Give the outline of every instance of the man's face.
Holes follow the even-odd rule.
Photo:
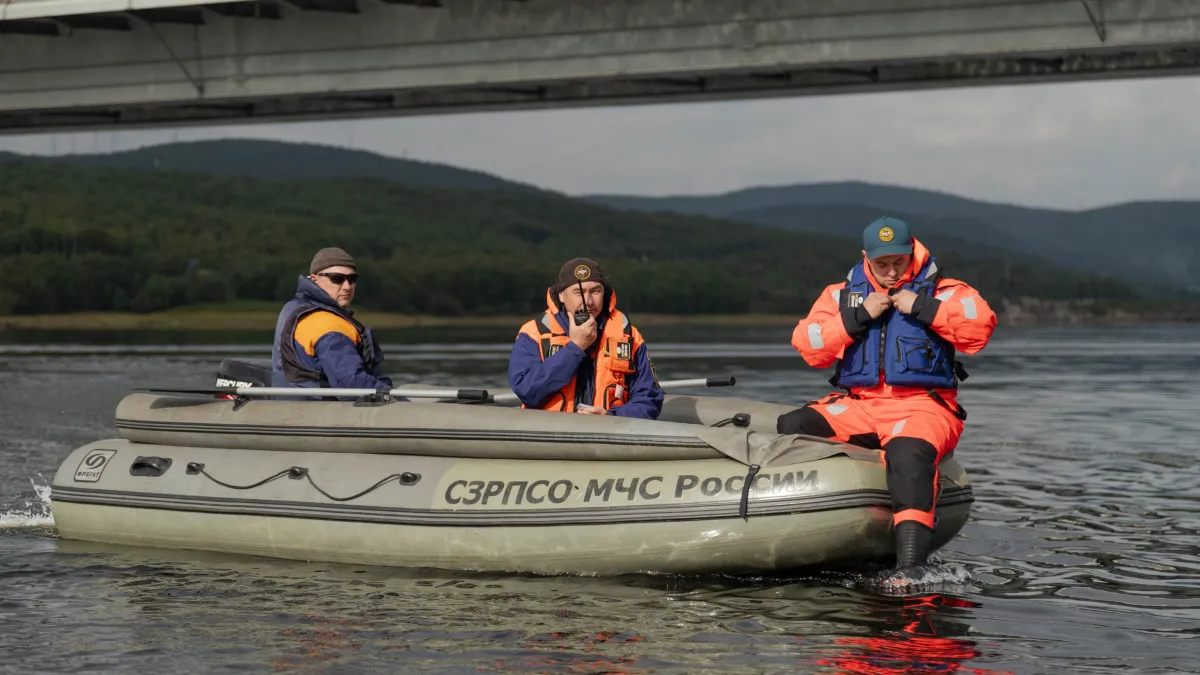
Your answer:
[[[910,266],[912,256],[907,254],[899,254],[895,255],[886,255],[868,261],[873,275],[876,281],[885,288],[892,288]]]
[[[325,269],[314,275],[308,277],[337,302],[342,309],[347,309],[354,297],[358,275],[354,269],[346,266],[336,266]]]
[[[603,284],[593,281],[573,284],[559,293],[559,300],[570,315],[586,304],[587,310],[592,317],[598,316],[602,309],[604,290]],[[580,290],[582,284],[582,295]]]

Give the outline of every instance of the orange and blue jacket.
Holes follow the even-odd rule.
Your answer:
[[[806,317],[798,323],[793,333],[791,343],[810,366],[823,369],[840,363],[848,349],[879,324],[887,321],[896,309],[889,309],[879,319],[871,320],[859,303],[847,303],[845,296],[848,285],[848,281],[829,285],[821,294]],[[964,282],[938,275],[930,294],[919,294],[913,305],[910,317],[956,350],[969,355],[977,353],[986,346],[996,326],[996,315],[977,290]],[[894,386],[888,383],[881,366],[877,385],[848,387],[852,395],[865,398],[904,398],[910,396],[927,396],[929,388],[912,386]],[[926,247],[914,238],[914,252],[910,266],[892,288],[899,288],[911,284],[919,272],[926,270],[931,257]],[[951,387],[936,387],[937,392],[948,400],[953,399],[956,389]],[[880,285],[868,271],[870,290],[885,292],[891,290]]]
[[[300,276],[298,280],[296,296],[281,309],[277,323],[272,358],[272,385],[276,387],[323,387],[364,389],[393,388],[392,380],[382,374],[383,355],[370,329],[359,323],[350,312],[341,309],[329,295],[307,277]]]
[[[607,309],[597,317],[597,339],[586,352],[569,339],[569,317],[548,289],[547,309],[543,315],[524,324],[517,336],[510,356],[509,385],[525,407],[554,411],[573,412],[582,404],[604,408],[610,415],[644,419],[657,419],[661,411],[664,395],[655,377],[646,345],[640,333],[616,307],[615,292],[609,289]]]

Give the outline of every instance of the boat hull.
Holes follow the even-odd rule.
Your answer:
[[[393,453],[382,454],[225,448],[137,443],[115,438],[80,447],[62,463],[51,488],[56,525],[63,539],[360,564],[548,574],[703,573],[766,574],[816,565],[841,567],[892,554],[890,507],[884,467],[877,453],[849,450],[812,460],[754,468],[726,457],[634,461],[471,458]],[[951,457],[942,464],[935,546],[943,545],[960,531],[970,514],[971,488],[961,467]]]

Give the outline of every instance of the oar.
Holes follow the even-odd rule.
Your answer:
[[[183,389],[173,388],[150,388],[137,390],[158,393],[181,393],[211,395],[235,395],[243,398],[277,396],[282,397],[351,397],[374,396],[382,393],[389,394],[393,397],[422,398],[442,398],[469,401],[489,401],[489,394],[486,390],[466,389],[453,390],[419,389],[406,389],[402,388],[380,391],[372,389],[327,388],[251,387],[216,387],[212,388]]]
[[[734,386],[736,382],[736,378],[732,376],[725,378],[700,378],[665,381],[659,383],[660,388],[664,390],[694,387],[719,387]],[[490,398],[489,401],[498,403],[513,402],[519,400],[516,394],[500,394]]]

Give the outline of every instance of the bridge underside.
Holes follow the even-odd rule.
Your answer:
[[[805,95],[1064,80],[1195,74],[1200,71],[1200,0],[704,0],[524,0],[244,0],[202,5],[180,4],[188,0],[16,0],[0,8],[0,133],[441,113],[459,111]]]

